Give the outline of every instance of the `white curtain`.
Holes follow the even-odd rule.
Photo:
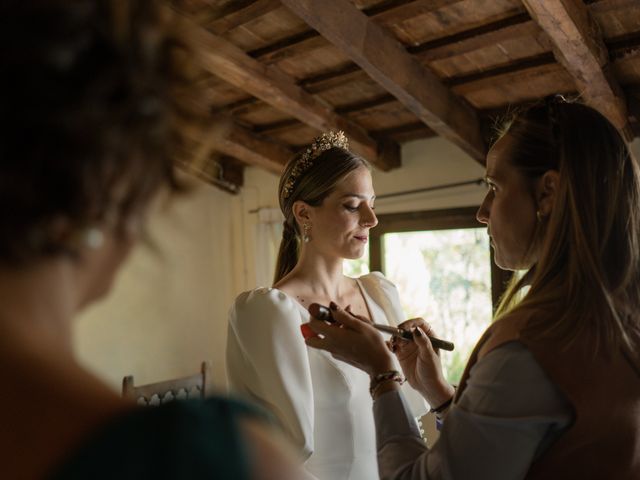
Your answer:
[[[284,218],[281,212],[278,208],[262,208],[257,211],[258,221],[256,225],[255,247],[256,271],[256,280],[258,286],[271,286],[273,281],[278,251],[282,235]]]

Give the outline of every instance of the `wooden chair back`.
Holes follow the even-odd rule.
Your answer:
[[[202,362],[200,373],[189,376],[179,378],[145,385],[135,386],[133,375],[123,377],[123,386],[122,391],[123,397],[135,400],[139,405],[150,406],[156,406],[177,399],[204,398],[211,387],[211,368],[208,362]]]

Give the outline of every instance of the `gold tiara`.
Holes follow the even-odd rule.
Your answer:
[[[305,150],[293,167],[287,179],[283,188],[283,197],[286,199],[291,195],[296,181],[300,176],[303,173],[313,165],[313,161],[323,152],[332,148],[340,148],[348,150],[348,140],[343,131],[329,131],[315,138],[311,145]]]

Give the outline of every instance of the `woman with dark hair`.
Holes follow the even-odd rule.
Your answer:
[[[393,358],[380,336],[367,323],[336,307],[334,313],[338,326],[312,319],[310,328],[323,335],[307,338],[308,345],[326,350],[366,370],[372,378],[381,478],[388,479],[490,478],[495,479],[631,479],[640,477],[640,249],[640,179],[637,165],[619,132],[598,112],[586,106],[554,99],[530,108],[515,116],[488,154],[486,178],[489,190],[476,216],[487,227],[500,268],[525,271],[508,289],[496,314],[496,321],[489,327],[474,349],[456,392],[443,378],[437,354],[426,337],[433,333],[423,320],[411,320],[402,326],[414,332],[414,341],[395,341],[393,345],[408,381],[430,401],[442,424],[441,436],[429,451],[409,422],[397,382],[383,375],[393,368]]]
[[[0,385],[0,439],[1,477],[7,479],[113,479],[214,478],[219,479],[298,478],[284,450],[267,436],[267,428],[253,409],[241,403],[218,397],[202,402],[177,402],[156,408],[141,408],[118,395],[78,363],[72,350],[72,321],[77,312],[107,294],[117,272],[142,232],[148,206],[160,191],[179,190],[173,167],[185,112],[175,100],[174,89],[183,86],[181,43],[154,0],[108,1],[97,0],[6,1],[0,7],[0,63],[4,68],[0,80]]]
[[[370,229],[378,224],[373,205],[375,199],[369,166],[365,160],[349,152],[346,139],[341,131],[323,135],[289,162],[280,180],[279,191],[280,206],[285,218],[283,234],[273,288],[262,288],[240,294],[231,310],[227,352],[227,370],[231,389],[261,403],[273,412],[288,435],[308,459],[306,465],[307,471],[321,479],[356,479],[369,480],[377,476],[374,425],[370,399],[367,393],[368,377],[359,370],[335,360],[323,352],[307,350],[299,327],[310,319],[306,307],[313,302],[328,303],[333,298],[370,321],[395,323],[403,319],[397,291],[379,272],[352,279],[343,274],[343,260],[362,257]]]

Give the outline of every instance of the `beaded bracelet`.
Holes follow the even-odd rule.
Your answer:
[[[398,382],[401,386],[406,380],[399,372],[395,370],[388,371],[378,374],[371,378],[370,386],[369,390],[371,395],[374,396],[379,387],[384,383],[388,381],[393,381]]]

